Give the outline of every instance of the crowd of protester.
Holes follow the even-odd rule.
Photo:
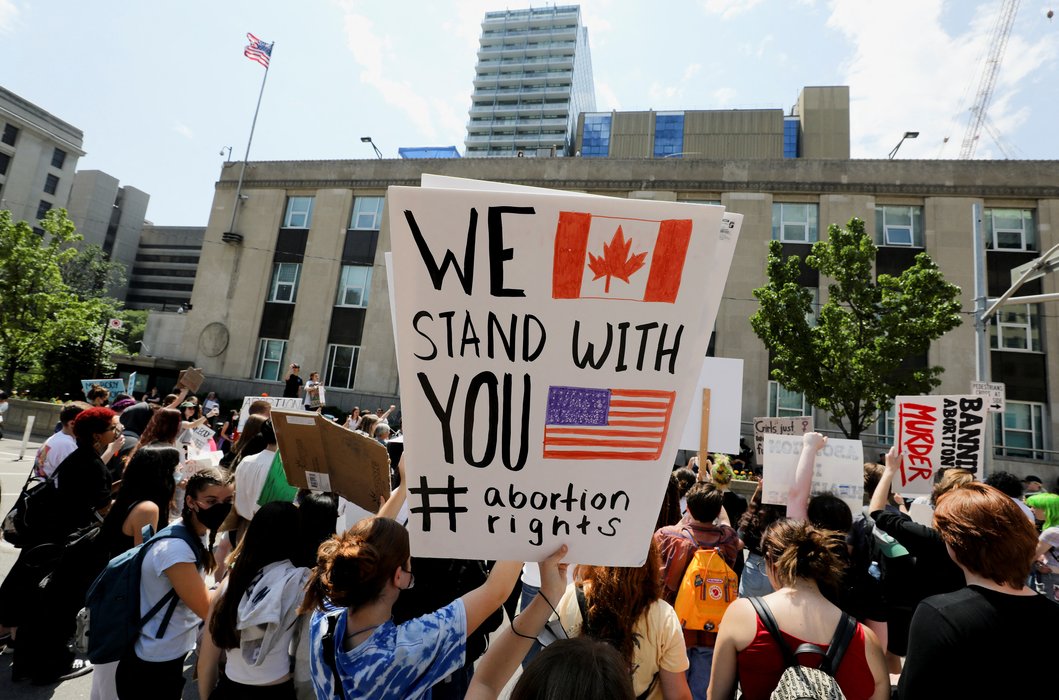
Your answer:
[[[643,563],[637,567],[577,566],[565,562],[565,545],[540,562],[419,559],[410,556],[404,461],[395,459],[394,490],[376,514],[347,522],[355,507],[336,494],[267,486],[281,455],[267,400],[252,403],[241,428],[239,411],[221,418],[221,402],[212,391],[202,401],[181,388],[164,397],[152,390],[140,400],[91,389],[87,400],[63,406],[56,431],[37,452],[33,477],[54,482],[58,501],[47,528],[25,547],[0,587],[0,643],[13,651],[12,680],[47,685],[93,672],[92,699],[182,698],[192,651],[200,698],[432,698],[496,698],[508,686],[511,698],[645,698],[661,700],[763,698],[795,681],[830,679],[846,698],[1018,697],[1047,694],[1052,631],[1059,628],[1059,495],[1046,492],[1040,479],[993,472],[983,484],[965,469],[945,469],[925,505],[934,516],[918,523],[907,514],[913,504],[891,491],[902,458],[894,447],[879,464],[864,464],[865,500],[858,513],[833,494],[811,494],[812,467],[827,438],[807,433],[786,506],[764,504],[760,482],[749,500],[733,491],[734,464],[722,454],[674,470]],[[136,547],[143,547],[137,611],[141,625],[119,660],[92,665],[70,648],[87,592],[98,573]],[[341,425],[386,445],[394,434],[392,407],[375,411],[353,410]],[[190,432],[205,424],[217,429],[209,450],[225,453],[220,466],[189,465]],[[306,409],[323,411],[318,374],[303,382],[293,364],[284,391],[304,399]],[[697,584],[713,605],[696,608],[685,590]],[[962,663],[988,649],[990,663],[976,667]],[[818,676],[791,676],[791,669],[809,669]]]

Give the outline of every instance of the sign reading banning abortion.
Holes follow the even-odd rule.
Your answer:
[[[415,556],[539,560],[562,542],[570,545],[569,559],[587,564],[635,566],[644,559],[697,382],[739,228],[738,216],[721,239],[723,208],[549,193],[395,187],[388,194],[406,453],[412,550]]]
[[[895,482],[894,490],[905,495],[929,494],[933,487],[935,476],[940,470],[957,467],[977,473],[983,460],[984,439],[988,406],[984,397],[969,395],[948,395],[944,396],[905,396],[896,398],[897,441],[902,457],[898,478]]]

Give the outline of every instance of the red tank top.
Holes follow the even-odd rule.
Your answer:
[[[744,700],[767,700],[779,681],[784,669],[782,655],[777,645],[758,617],[755,637],[749,645],[737,654],[738,676]],[[875,681],[866,659],[864,628],[859,623],[836,673],[836,679],[847,700],[869,700],[874,691]],[[820,655],[810,653],[798,655],[799,662],[808,667],[817,667],[822,659]],[[780,630],[788,648],[793,649],[806,642]],[[818,645],[826,650],[827,645]]]

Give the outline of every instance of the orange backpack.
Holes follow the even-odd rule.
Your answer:
[[[713,646],[721,620],[730,603],[738,597],[738,577],[726,561],[718,548],[701,548],[696,551],[684,574],[673,606],[685,632],[685,641],[690,646]]]

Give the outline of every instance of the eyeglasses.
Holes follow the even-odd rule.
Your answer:
[[[409,590],[414,588],[415,583],[415,579],[414,574],[410,571],[403,569],[402,570],[409,574],[409,583],[403,590]]]
[[[124,430],[124,426],[119,423],[119,424],[114,425],[109,429],[116,433],[120,433]]]

